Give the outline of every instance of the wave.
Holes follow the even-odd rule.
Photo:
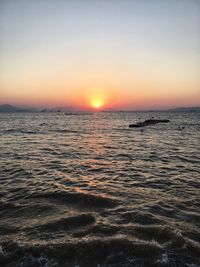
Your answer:
[[[89,229],[77,231],[74,234],[73,232],[73,237],[77,237],[81,238],[89,236],[98,237],[96,236],[105,237],[111,237],[121,231],[121,227],[114,225],[107,224],[103,223],[100,224],[96,224],[92,225]]]
[[[52,132],[65,133],[82,133],[80,131],[67,129],[53,129],[49,131]]]
[[[78,205],[81,207],[85,206],[89,208],[93,207],[102,208],[111,208],[116,206],[120,203],[116,200],[111,198],[105,197],[99,195],[95,195],[77,192],[78,193],[73,193],[65,191],[54,191],[56,192],[40,193],[34,193],[28,198],[44,198],[58,200],[62,202],[65,202]]]
[[[41,245],[30,245],[12,242],[5,242],[1,244],[0,260],[5,266],[10,267],[19,266],[28,267],[32,266],[37,267],[42,266],[49,267],[58,266],[62,267],[66,266],[73,267],[75,266],[80,267],[133,267],[137,267],[141,266],[146,267],[151,267],[155,266],[162,267],[169,266],[167,267],[199,266],[200,261],[197,257],[193,257],[189,254],[179,250],[173,253],[163,247],[157,242],[153,240],[149,241],[132,240],[122,237],[114,237],[116,238],[98,239],[94,239],[91,241],[83,240],[78,242],[58,243],[52,243],[49,245],[45,244]]]
[[[16,134],[14,133],[19,134],[41,134],[41,131],[37,130],[33,131],[35,130],[28,130],[22,129],[10,128],[12,129],[7,129],[3,131],[4,134],[8,133],[9,135],[9,133],[13,134],[11,133]]]
[[[122,212],[121,219],[121,223],[131,223],[145,225],[155,224],[159,224],[163,222],[163,221],[156,216],[150,213],[144,212],[137,212],[127,211],[123,213]]]
[[[78,215],[65,218],[61,218],[57,220],[53,221],[51,221],[42,225],[40,225],[36,228],[39,230],[46,231],[55,231],[66,230],[75,228],[79,227],[83,227],[91,224],[95,222],[95,217],[90,214],[83,214],[85,213]]]

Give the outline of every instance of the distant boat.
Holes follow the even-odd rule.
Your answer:
[[[135,124],[130,124],[129,127],[136,127],[134,128],[142,127],[150,125],[152,125],[160,123],[167,123],[170,121],[166,119],[165,120],[153,119],[149,119],[142,122],[139,122]]]

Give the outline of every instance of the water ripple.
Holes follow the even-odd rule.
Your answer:
[[[199,190],[200,186],[200,170],[199,113],[155,113],[154,117],[170,119],[170,123],[146,127],[142,133],[139,129],[129,129],[128,125],[141,119],[148,119],[153,113],[134,113],[130,112],[108,113],[98,113],[81,115],[37,113],[23,114],[0,114],[1,123],[0,136],[0,179],[1,183],[0,194],[0,265],[11,267],[49,266],[112,267],[148,266],[195,267],[200,266],[200,216],[199,212],[200,204]],[[181,125],[184,129],[179,131]]]

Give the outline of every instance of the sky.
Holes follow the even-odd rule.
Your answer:
[[[94,107],[99,108],[139,109],[160,108],[183,106],[200,106],[200,0],[82,0],[0,0],[0,104],[8,103],[17,105],[32,106],[74,106],[82,108]]]

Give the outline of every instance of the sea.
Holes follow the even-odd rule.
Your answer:
[[[200,266],[200,121],[200,112],[112,112],[77,113],[47,112],[0,113],[0,267],[15,267],[170,267],[195,267]],[[140,128],[129,128],[129,124],[152,118],[159,119],[169,119],[170,123],[161,123]]]

